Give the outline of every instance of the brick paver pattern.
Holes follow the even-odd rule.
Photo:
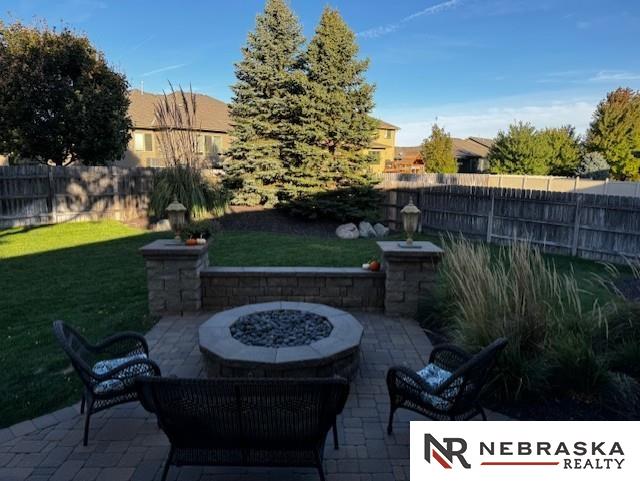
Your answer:
[[[92,428],[88,447],[82,445],[83,416],[79,415],[79,404],[37,419],[19,424],[0,432],[0,480],[67,481],[122,481],[127,480],[146,481],[159,480],[168,451],[168,439],[158,427],[154,416],[148,413],[137,403],[129,403],[92,416]],[[402,364],[418,369],[426,363],[431,347],[429,340],[415,321],[368,313],[353,313],[362,324],[365,331],[362,343],[360,369],[352,385],[346,408],[338,420],[340,450],[334,450],[331,440],[326,446],[324,466],[328,481],[400,481],[409,479],[409,420],[424,418],[401,409],[396,415],[393,436],[385,434],[389,405],[385,379],[388,366]],[[209,313],[190,317],[165,317],[146,335],[151,347],[151,357],[161,365],[163,375],[185,377],[206,377],[205,370],[197,342],[198,326],[213,314]],[[169,480],[253,481],[317,481],[318,475],[315,469],[283,468],[171,467]]]

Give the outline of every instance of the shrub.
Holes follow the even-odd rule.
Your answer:
[[[303,195],[279,206],[292,215],[314,220],[321,219],[336,220],[342,222],[366,220],[373,222],[380,220],[380,206],[382,199],[381,192],[370,186],[355,187],[339,189],[311,194]]]
[[[494,256],[487,245],[449,238],[445,244],[447,252],[442,265],[443,280],[450,303],[453,338],[471,350],[477,350],[499,337],[507,337],[510,341],[497,364],[499,396],[506,399],[541,396],[553,388],[556,392],[571,390],[589,392],[602,383],[606,366],[595,350],[593,339],[597,335],[602,324],[600,310],[597,305],[589,310],[583,310],[578,285],[573,275],[559,274],[553,264],[545,261],[539,250],[526,243],[518,243],[498,249]],[[576,370],[580,368],[581,380],[572,383]]]
[[[609,177],[610,167],[608,163],[602,154],[598,152],[588,152],[583,157],[580,162],[576,171],[576,175],[582,178],[589,178],[597,180],[604,180]]]
[[[212,214],[217,216],[223,214],[229,199],[228,193],[222,186],[213,184],[210,180],[205,179],[201,172],[197,169],[187,165],[174,165],[158,170],[154,175],[149,207],[150,215],[159,218],[164,217],[167,206],[175,199],[179,200],[187,209],[187,216],[189,220],[200,218]]]
[[[190,222],[185,226],[184,226],[180,233],[182,239],[185,240],[191,238],[200,238],[211,239],[220,229],[220,225],[218,222],[211,219],[204,219]]]

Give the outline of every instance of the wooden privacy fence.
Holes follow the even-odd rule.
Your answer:
[[[636,197],[640,198],[640,182],[584,179],[575,177],[541,176],[519,175],[467,174],[438,174],[434,173],[412,174],[384,173],[381,180],[381,187],[386,189],[405,188],[417,188],[435,185],[458,185],[486,187],[508,188],[526,190],[536,190],[554,192],[572,192],[586,194]]]
[[[387,220],[391,227],[401,229],[400,209],[412,198],[422,212],[421,227],[425,230],[448,231],[494,243],[507,243],[516,240],[528,240],[546,252],[575,255],[580,257],[611,262],[624,262],[623,256],[637,256],[640,252],[640,198],[495,188],[446,185],[414,189],[394,189],[385,191],[386,201],[384,207]]]
[[[145,168],[99,167],[79,166],[53,167],[41,165],[0,166],[0,228],[28,225],[34,225],[105,218],[120,220],[127,220],[146,216],[153,169]]]

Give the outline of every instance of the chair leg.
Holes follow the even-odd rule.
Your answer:
[[[333,427],[332,432],[333,430],[333,437],[334,445],[334,449],[338,450],[339,448],[338,434],[337,431],[336,421],[334,419]]]
[[[478,406],[479,411],[482,417],[483,422],[484,421],[487,421],[487,417],[484,409],[480,406]]]
[[[325,476],[322,463],[322,460],[318,452],[315,453],[317,467],[320,480],[321,481],[325,481]]]
[[[91,410],[91,406],[89,406],[87,410],[85,415],[84,432],[83,441],[83,445],[86,446],[88,445],[88,437],[90,425]]]
[[[92,413],[93,415],[94,400],[90,392],[85,392],[84,395],[85,407],[84,412],[85,410],[84,436],[83,437],[83,445],[86,446],[88,445],[88,440],[90,425],[90,420]]]
[[[173,447],[171,447],[167,458],[164,465],[161,481],[166,481],[167,476],[169,471],[173,454]]]
[[[393,420],[396,408],[395,406],[390,406],[390,410],[387,429],[387,434],[390,435],[393,433]]]
[[[81,402],[80,410],[80,414],[84,414],[85,408],[86,398],[84,390],[83,392]]]

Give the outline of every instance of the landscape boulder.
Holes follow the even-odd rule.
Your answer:
[[[388,235],[389,233],[389,228],[380,223],[376,223],[373,227],[377,237],[384,237]]]
[[[337,227],[336,234],[339,238],[344,239],[357,239],[360,235],[358,228],[355,224],[351,223],[343,224]]]
[[[365,238],[375,237],[377,236],[376,232],[370,223],[365,221],[361,221],[359,224],[358,228],[360,237]]]
[[[171,226],[168,219],[160,219],[155,223],[151,225],[151,230],[158,232],[170,231],[171,230]]]

